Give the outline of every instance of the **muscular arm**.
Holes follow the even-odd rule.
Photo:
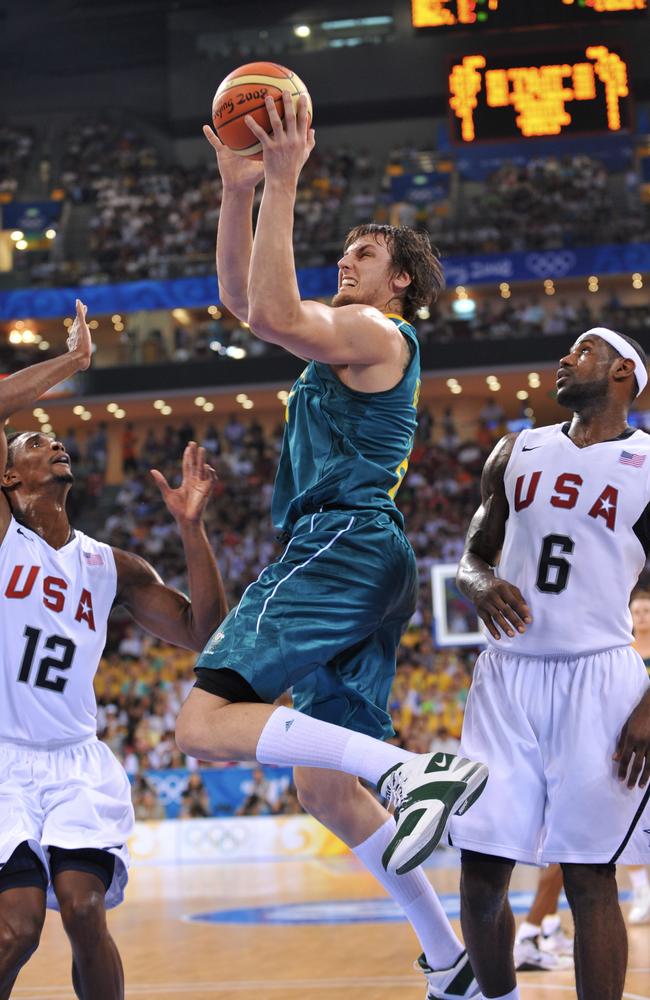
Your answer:
[[[403,338],[393,323],[376,308],[356,304],[334,308],[315,301],[301,301],[296,272],[293,248],[293,224],[298,176],[314,144],[313,134],[308,127],[306,104],[302,101],[296,117],[288,94],[284,99],[285,130],[271,101],[266,104],[274,135],[269,136],[253,122],[246,121],[262,144],[264,151],[265,185],[253,242],[248,283],[248,319],[252,332],[261,339],[281,346],[300,357],[337,365],[359,365],[392,364],[401,372],[403,358]]]
[[[222,144],[212,128],[204,126],[203,133],[215,151],[223,186],[222,198],[217,231],[216,260],[217,275],[221,302],[240,320],[247,321],[248,313],[247,286],[253,240],[252,216],[255,188],[264,175],[261,163],[237,155]]]
[[[9,417],[18,410],[31,406],[47,391],[78,372],[88,368],[91,360],[91,343],[89,330],[85,322],[86,307],[77,299],[76,308],[76,316],[68,337],[68,352],[61,356],[38,363],[8,376],[0,382],[0,475],[4,472],[7,460],[7,444],[4,426]],[[0,542],[6,532],[11,516],[8,504],[3,495],[0,501]]]
[[[252,215],[255,188],[238,189],[224,183],[222,200],[217,234],[216,255],[216,263],[220,300],[241,321],[247,321],[248,317],[247,287],[253,240]]]
[[[504,484],[504,474],[516,438],[516,434],[507,434],[499,442],[490,455],[483,470],[481,485],[482,503],[472,519],[468,532],[464,551],[457,573],[457,585],[476,607],[479,616],[495,639],[501,638],[499,627],[512,638],[515,629],[521,633],[532,620],[529,609],[518,588],[494,576],[493,567],[503,543],[509,510]]]
[[[222,578],[203,525],[183,526],[181,532],[188,570],[190,598],[166,585],[150,564],[139,556],[117,549],[113,549],[118,575],[118,589],[116,602],[124,606],[140,626],[159,638],[176,645],[199,652],[203,649],[214,630],[227,613],[227,602]]]

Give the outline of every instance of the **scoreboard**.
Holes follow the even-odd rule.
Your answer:
[[[648,0],[412,0],[412,23],[415,28],[456,28],[456,30],[525,28],[549,24],[598,23],[605,17],[614,16],[631,20],[648,14]]]
[[[463,144],[479,141],[510,140],[532,137],[570,135],[599,132],[617,133],[631,128],[631,115],[627,64],[619,53],[601,43],[554,53],[530,53],[505,56],[476,53],[457,58],[450,69],[448,102],[450,111],[452,139]]]

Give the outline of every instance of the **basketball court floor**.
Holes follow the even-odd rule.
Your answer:
[[[411,968],[419,949],[410,929],[375,882],[350,855],[338,857],[249,862],[137,865],[132,869],[126,902],[110,914],[110,924],[126,965],[126,998],[196,1000],[391,1000],[425,1000],[424,979]],[[40,948],[20,976],[12,996],[24,1000],[72,1000],[69,948],[57,915],[49,913]],[[625,997],[629,1000],[650,1000],[650,925],[630,928],[630,958]],[[575,996],[573,972],[519,974],[522,1000],[560,1000]],[[428,873],[457,928],[459,869],[454,851],[438,850]],[[533,869],[521,867],[514,871],[512,900],[519,919],[527,909],[537,879]],[[627,896],[627,880],[622,872],[623,899]],[[565,921],[570,928],[569,911],[564,909]]]

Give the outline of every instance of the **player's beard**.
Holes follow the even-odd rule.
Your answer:
[[[564,385],[557,391],[557,401],[561,406],[566,407],[578,412],[586,408],[592,408],[599,402],[605,405],[607,399],[609,387],[609,377],[605,376],[601,379],[583,383],[573,382]]]
[[[74,476],[70,470],[66,470],[65,472],[58,472],[53,475],[54,482],[61,483],[70,484],[74,483]]]
[[[356,300],[349,292],[342,288],[333,297],[331,301],[332,308],[356,303]]]

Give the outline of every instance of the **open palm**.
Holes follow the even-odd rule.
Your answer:
[[[172,488],[163,474],[157,470],[151,470],[151,474],[159,489],[169,512],[178,523],[200,521],[217,478],[215,470],[205,462],[206,451],[191,440],[184,450],[182,461],[182,479],[178,488]]]
[[[203,133],[215,152],[222,182],[233,186],[254,187],[264,176],[264,167],[262,162],[245,156],[239,155],[231,150],[221,142],[215,131],[209,125],[203,125]]]

